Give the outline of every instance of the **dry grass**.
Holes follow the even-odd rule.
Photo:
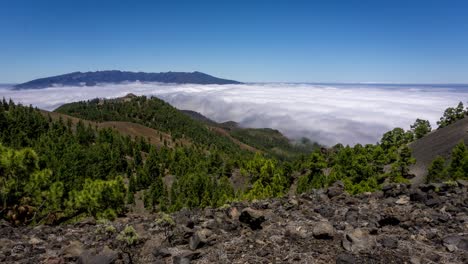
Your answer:
[[[218,127],[210,127],[210,128],[212,131],[217,133],[228,138],[236,144],[240,146],[241,149],[247,150],[253,152],[260,152],[259,150],[240,141],[232,137],[227,131],[222,128]]]
[[[111,128],[123,135],[127,135],[133,138],[138,137],[142,137],[148,140],[149,143],[160,147],[164,145],[164,141],[166,141],[169,147],[174,147],[176,143],[186,146],[193,144],[187,139],[181,139],[173,140],[171,135],[136,123],[116,121],[97,122],[86,120],[60,113],[41,110],[42,114],[47,117],[49,114],[54,120],[58,120],[61,117],[65,121],[68,119],[72,120],[73,125],[77,123],[81,120],[87,127],[89,123],[92,127],[103,128]],[[228,132],[222,128],[208,126],[210,130],[218,134],[226,137],[237,145],[242,149],[254,152],[260,151],[230,136]]]
[[[150,144],[158,146],[163,146],[165,140],[169,147],[174,147],[177,142],[180,145],[189,145],[192,143],[186,139],[181,139],[173,140],[171,135],[139,124],[128,122],[111,121],[105,122],[98,122],[90,121],[82,119],[59,113],[42,110],[41,111],[42,114],[47,117],[49,114],[53,120],[57,120],[61,117],[65,121],[71,119],[73,124],[77,124],[81,120],[86,126],[90,125],[99,129],[106,128],[110,128],[118,132],[123,135],[132,137],[130,138],[142,137],[148,140]]]

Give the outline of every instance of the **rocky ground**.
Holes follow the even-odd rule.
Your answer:
[[[147,216],[130,215],[112,222],[98,222],[88,219],[72,225],[24,227],[13,227],[5,222],[0,222],[0,263],[47,263],[51,264],[68,263],[415,263],[468,263],[468,182],[460,181],[456,184],[442,184],[422,185],[415,189],[405,185],[393,185],[385,187],[383,191],[353,197],[344,193],[341,184],[336,184],[327,190],[319,190],[311,194],[247,203],[237,203],[217,209],[193,210],[184,210],[170,216],[161,214]]]

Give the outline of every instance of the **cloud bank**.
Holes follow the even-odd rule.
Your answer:
[[[16,102],[20,102],[26,105],[31,104],[43,109],[52,110],[64,103],[95,98],[111,98],[124,96],[129,93],[140,95],[153,95],[166,101],[178,108],[196,111],[218,122],[235,121],[246,127],[268,127],[278,129],[290,138],[306,137],[323,144],[332,145],[340,142],[344,144],[369,143],[376,143],[383,133],[395,127],[409,128],[416,118],[428,119],[434,128],[444,109],[468,98],[468,87],[456,86],[426,86],[420,85],[410,86],[366,84],[359,85],[313,84],[287,84],[273,83],[230,85],[180,85],[145,83],[129,83],[116,85],[107,84],[90,87],[57,87],[35,90],[13,90],[0,87],[0,97],[12,98]]]

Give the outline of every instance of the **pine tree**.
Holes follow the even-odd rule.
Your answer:
[[[151,147],[150,150],[149,154],[146,160],[144,165],[144,169],[150,180],[154,180],[158,177],[160,176],[159,161],[158,155],[155,147]]]
[[[436,181],[446,179],[445,159],[443,157],[439,156],[435,159],[434,159],[428,169],[428,173],[426,177],[426,181],[427,183]]]
[[[414,134],[415,139],[419,139],[423,137],[430,132],[432,128],[431,127],[430,122],[427,120],[423,120],[418,118],[412,126],[411,124],[411,129]]]
[[[466,113],[465,114],[465,110],[464,107],[463,102],[459,102],[459,103],[455,109],[455,118],[458,120],[464,118]]]
[[[6,111],[10,110],[9,109],[9,105],[4,96],[2,100],[3,109]]]
[[[413,158],[412,157],[412,152],[410,148],[406,145],[402,147],[402,148],[400,151],[400,156],[399,160],[400,164],[400,169],[401,173],[403,176],[407,176],[409,173],[409,166],[415,163],[417,161]]]
[[[127,196],[127,204],[131,205],[135,203],[134,193],[133,193],[129,190],[128,189]]]
[[[451,161],[449,166],[448,171],[452,179],[455,179],[468,177],[468,171],[465,170],[468,165],[466,164],[468,153],[467,147],[463,141],[456,145],[452,151],[451,157]]]
[[[129,177],[129,186],[128,188],[129,192],[134,193],[137,191],[137,186],[135,176],[131,175]]]
[[[411,149],[406,145],[405,145],[400,149],[398,158],[396,162],[392,164],[392,166],[390,174],[391,180],[394,182],[408,182],[408,180],[406,179],[409,175],[409,166],[413,164],[417,161],[412,157],[411,153]]]
[[[464,106],[462,102],[458,102],[460,103],[455,107],[450,107],[445,110],[443,115],[437,123],[440,126],[437,128],[442,128],[451,124],[465,117],[466,113],[467,113],[464,108]]]
[[[405,143],[408,143],[409,136],[406,133],[403,128],[394,128],[394,129],[385,133],[382,137],[381,141],[381,145],[384,150],[388,150],[392,147],[398,147]]]
[[[138,144],[134,149],[133,152],[133,156],[134,164],[136,168],[140,166],[141,166],[142,162],[141,151],[141,149]]]

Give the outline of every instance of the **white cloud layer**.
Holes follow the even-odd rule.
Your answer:
[[[31,104],[43,109],[52,110],[64,103],[95,98],[109,98],[120,97],[130,93],[141,95],[154,95],[168,102],[178,108],[196,111],[218,122],[235,121],[246,127],[268,127],[278,129],[290,138],[307,137],[322,144],[331,145],[340,142],[345,144],[374,143],[378,141],[383,133],[397,126],[407,129],[416,118],[428,119],[435,129],[435,123],[443,113],[444,109],[468,98],[468,88],[450,86],[407,86],[355,85],[278,84],[210,85],[179,85],[147,83],[131,83],[116,85],[102,85],[91,87],[57,87],[34,90],[12,90],[0,87],[0,97],[12,98],[16,102],[20,102],[26,105]]]

